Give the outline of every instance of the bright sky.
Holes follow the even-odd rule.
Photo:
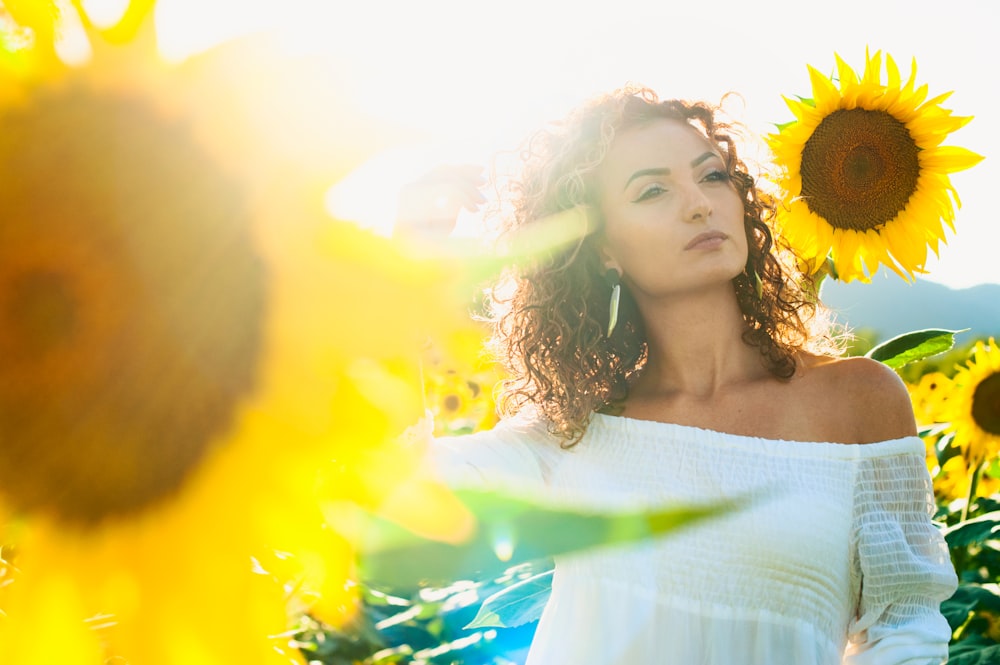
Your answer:
[[[588,96],[633,81],[655,88],[661,96],[718,100],[728,91],[738,92],[745,101],[741,119],[754,131],[769,132],[771,123],[791,119],[780,96],[810,93],[806,64],[832,72],[835,51],[857,70],[863,66],[865,46],[891,52],[905,73],[912,57],[918,62],[918,83],[928,83],[932,96],[952,89],[956,92],[944,106],[977,118],[948,141],[986,155],[987,159],[974,169],[951,177],[964,203],[957,220],[957,233],[930,267],[929,279],[957,287],[1000,282],[1000,221],[993,203],[1000,181],[1000,96],[996,91],[996,74],[1000,69],[996,30],[1000,22],[1000,3],[992,0],[844,0],[822,3],[793,0],[729,1],[676,3],[669,0],[604,0],[600,2],[521,0],[478,2],[471,0],[388,0],[380,1],[285,0],[281,4],[232,0],[160,0],[161,48],[175,57],[221,38],[267,27],[288,37],[289,48],[326,55],[343,64],[345,91],[365,112],[411,128],[428,138],[424,144],[403,146],[374,160],[361,175],[378,181],[382,200],[387,184],[407,170],[427,168],[442,160],[485,163],[495,150],[513,148],[532,128],[557,117]],[[93,0],[113,4],[122,0]]]

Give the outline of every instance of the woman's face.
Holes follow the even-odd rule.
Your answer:
[[[658,119],[625,130],[618,134],[597,174],[601,211],[605,221],[602,243],[605,267],[617,269],[638,300],[694,290],[729,280],[744,271],[748,251],[743,222],[744,209],[738,193],[730,181],[723,158],[717,148],[687,123],[669,119]]]

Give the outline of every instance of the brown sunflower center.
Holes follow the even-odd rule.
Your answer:
[[[10,175],[0,181],[0,493],[19,510],[45,510],[67,522],[83,524],[138,511],[175,492],[233,426],[238,409],[253,388],[261,349],[265,298],[263,269],[249,230],[243,193],[203,152],[186,129],[163,120],[154,110],[136,101],[70,88],[0,117],[0,171]]]
[[[916,189],[919,175],[918,147],[904,124],[886,112],[859,109],[833,111],[823,119],[803,148],[801,164],[802,195],[811,210],[825,219],[835,228],[858,231],[877,229],[897,216],[905,207]]]
[[[1000,436],[1000,372],[992,374],[979,382],[974,392],[972,402],[972,418],[981,429],[993,435]]]
[[[7,302],[8,310],[0,319],[9,324],[7,335],[16,340],[14,346],[22,350],[29,357],[38,357],[72,339],[75,320],[75,301],[70,288],[57,272],[40,271],[36,272],[24,272],[14,277],[9,285],[10,293]]]

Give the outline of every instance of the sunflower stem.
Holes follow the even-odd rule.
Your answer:
[[[961,523],[967,520],[972,504],[976,497],[978,488],[979,481],[985,460],[979,459],[970,471],[969,488],[965,505],[962,510],[961,517]]]

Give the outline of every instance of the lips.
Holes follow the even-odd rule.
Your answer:
[[[694,237],[684,248],[686,250],[701,248],[711,248],[717,246],[729,238],[728,234],[718,231],[712,231],[704,232]]]

